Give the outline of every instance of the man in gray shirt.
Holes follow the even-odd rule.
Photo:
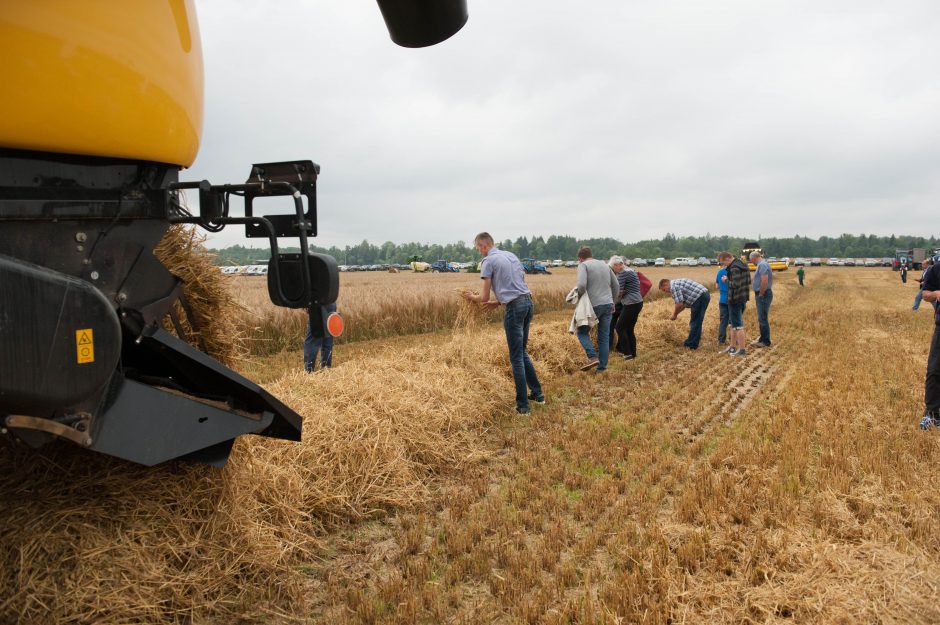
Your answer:
[[[592,342],[589,334],[590,326],[579,326],[577,332],[578,338],[589,360],[580,369],[586,370],[596,367],[599,372],[607,369],[610,345],[611,318],[615,299],[619,296],[620,288],[617,278],[607,263],[593,258],[591,247],[584,246],[579,249],[578,254],[579,262],[576,287],[580,297],[587,293],[598,321],[598,345],[596,349]]]
[[[483,257],[480,274],[484,284],[479,296],[468,290],[463,293],[464,299],[481,303],[487,310],[503,305],[505,309],[503,324],[509,351],[511,368],[516,390],[516,411],[521,414],[530,413],[529,401],[544,404],[544,395],[533,364],[526,350],[530,324],[534,313],[534,306],[529,289],[524,278],[524,270],[518,258],[513,254],[496,248],[492,236],[485,232],[477,235],[474,242],[478,251]],[[496,301],[490,301],[490,291],[495,295]]]
[[[756,267],[752,282],[752,288],[755,293],[758,321],[760,336],[752,345],[763,348],[771,346],[771,337],[769,321],[769,312],[773,298],[772,286],[773,282],[773,275],[770,265],[763,257],[761,253],[754,251],[749,255],[749,259]]]

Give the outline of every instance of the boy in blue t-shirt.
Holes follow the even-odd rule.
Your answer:
[[[727,269],[723,267],[717,272],[716,279],[716,286],[719,292],[719,321],[717,338],[719,346],[724,346],[726,342],[727,330],[729,323],[728,292],[728,284]]]

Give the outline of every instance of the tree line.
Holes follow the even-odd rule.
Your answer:
[[[768,256],[787,257],[876,257],[893,256],[896,249],[917,247],[932,248],[940,246],[939,239],[901,235],[884,236],[843,234],[837,237],[822,236],[817,239],[802,236],[751,238],[723,235],[685,236],[681,237],[668,233],[662,238],[625,243],[610,237],[582,239],[561,235],[522,237],[497,243],[498,247],[512,252],[521,258],[574,260],[581,245],[591,246],[596,258],[607,258],[615,254],[631,258],[673,258],[681,256],[713,257],[724,249],[739,254],[744,243],[757,240]],[[431,262],[441,259],[456,262],[467,262],[479,259],[476,250],[462,241],[445,245],[415,242],[398,244],[389,241],[379,245],[364,240],[357,245],[341,247],[334,246],[326,247],[311,246],[314,251],[331,255],[342,265],[403,264],[416,256]],[[217,265],[241,265],[265,262],[271,254],[267,248],[251,248],[236,245],[214,250]],[[288,247],[281,251],[299,251]]]

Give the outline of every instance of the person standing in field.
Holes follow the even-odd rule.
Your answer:
[[[480,274],[483,284],[480,294],[476,296],[471,290],[464,291],[463,297],[469,301],[478,302],[487,310],[503,305],[505,310],[503,322],[516,394],[515,403],[517,412],[523,415],[530,412],[530,400],[541,405],[546,401],[533,363],[526,350],[530,326],[535,311],[530,291],[525,281],[523,265],[513,253],[497,249],[490,233],[482,232],[475,237],[474,244],[483,258],[480,267]],[[495,297],[495,301],[490,300],[491,290]]]
[[[304,339],[304,367],[306,372],[311,373],[317,369],[317,360],[319,355],[321,369],[331,367],[334,338],[327,326],[329,316],[337,311],[336,303],[308,308],[308,326],[306,335]]]
[[[729,323],[729,316],[727,299],[728,297],[728,280],[727,269],[722,265],[716,275],[715,284],[719,294],[719,321],[717,335],[718,344],[721,352],[728,351],[722,347],[725,347],[727,336],[727,330]]]
[[[637,345],[635,333],[635,328],[638,318],[643,306],[643,297],[641,293],[640,280],[638,274],[633,270],[624,266],[622,259],[620,259],[620,272],[615,265],[611,265],[617,277],[620,290],[617,301],[620,311],[612,325],[617,334],[616,350],[626,360],[636,359],[637,351]]]
[[[614,308],[612,313],[610,334],[609,341],[609,350],[621,353],[619,343],[621,337],[614,332],[623,307],[621,300],[623,289],[623,275],[626,271],[625,263],[622,257],[615,255],[609,259],[608,265],[615,275],[620,285],[620,295],[614,298]]]
[[[908,271],[906,263],[902,263],[900,267],[900,277],[903,284],[907,284],[907,277]]]
[[[803,267],[799,267],[797,270],[796,274],[798,278],[799,284],[801,287],[804,286],[804,281],[805,271]]]
[[[918,292],[915,297],[913,305],[911,310],[917,311],[919,307],[922,300],[923,292],[923,280],[928,271],[930,266],[934,264],[932,258],[926,260],[924,270],[921,276],[918,280],[920,284]]]
[[[585,371],[597,366],[599,373],[606,370],[609,359],[611,320],[614,301],[619,298],[620,289],[617,277],[609,266],[602,261],[593,258],[591,247],[583,246],[578,250],[579,266],[578,264],[576,288],[579,296],[583,297],[586,292],[598,321],[598,344],[596,350],[589,335],[590,326],[578,326],[577,336],[586,354],[588,361],[580,368]]]
[[[704,286],[694,280],[681,278],[671,280],[663,278],[659,283],[659,289],[663,292],[671,294],[676,306],[670,320],[676,320],[680,312],[686,308],[690,308],[690,314],[689,335],[682,345],[688,350],[697,350],[701,339],[702,325],[710,300],[710,294]]]
[[[934,330],[928,357],[927,369],[925,379],[925,412],[920,424],[921,429],[925,430],[940,427],[940,308],[936,305],[940,298],[940,256],[935,256],[933,264],[924,273],[922,277],[922,296],[923,300],[934,304]]]
[[[753,343],[754,346],[763,348],[771,346],[771,337],[769,321],[769,312],[773,298],[772,286],[773,282],[772,270],[760,252],[755,251],[750,253],[749,260],[757,267],[752,282],[752,288],[755,293],[755,297],[760,335],[758,339]]]
[[[731,356],[746,356],[746,339],[743,318],[743,313],[750,296],[751,286],[751,278],[749,268],[743,260],[724,250],[718,257],[718,262],[727,270],[728,298],[727,297],[729,321],[731,326],[730,345],[727,351]]]

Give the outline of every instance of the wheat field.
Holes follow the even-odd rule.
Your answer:
[[[364,275],[357,300],[350,282],[340,303],[353,319],[376,292],[400,293],[397,316],[412,319],[426,304],[408,307],[406,283],[449,310],[429,332],[355,341],[337,347],[335,368],[309,376],[300,371],[299,345],[242,362],[242,370],[304,415],[304,442],[296,444],[244,436],[224,470],[179,463],[148,470],[62,448],[35,454],[3,447],[7,501],[0,513],[3,596],[0,621],[28,623],[594,623],[940,623],[940,538],[935,530],[940,522],[940,435],[917,430],[932,321],[928,312],[909,310],[916,288],[884,269],[811,268],[801,289],[791,273],[777,274],[771,318],[775,347],[733,360],[712,347],[718,306],[709,308],[701,350],[682,351],[689,313],[670,322],[671,301],[660,297],[647,302],[637,327],[639,358],[614,362],[605,374],[579,372],[584,352],[566,331],[569,308],[536,313],[529,348],[546,390],[547,404],[524,416],[514,414],[506,346],[499,323],[467,322],[454,291],[471,277]],[[650,277],[692,277],[708,283],[712,269],[666,269],[646,271]],[[745,314],[750,339],[757,335],[753,303]],[[575,276],[549,277],[566,293]]]
[[[346,330],[339,343],[424,333],[451,328],[457,320],[458,308],[454,306],[454,292],[464,289],[480,290],[480,274],[454,273],[417,273],[406,271],[396,274],[381,272],[356,272],[340,274],[340,293],[337,305],[346,322]],[[301,342],[306,331],[307,315],[302,311],[275,307],[268,298],[266,277],[258,276],[233,275],[226,277],[233,294],[241,303],[243,308],[237,318],[239,333],[247,337],[250,351],[256,355],[270,355],[294,348]],[[565,305],[564,298],[575,284],[576,274],[575,269],[554,268],[551,275],[531,275],[526,277],[537,311],[546,312],[562,309]],[[715,270],[708,268],[685,268],[684,272],[675,271],[671,274],[695,278],[707,283],[714,278]],[[642,269],[651,278],[670,273],[662,268]],[[654,291],[647,296],[653,299],[663,295]],[[497,319],[497,312],[489,318]]]

